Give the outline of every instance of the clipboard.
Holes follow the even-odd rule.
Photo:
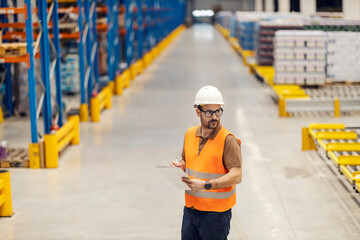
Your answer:
[[[183,177],[188,178],[190,177],[179,167],[163,166],[159,166],[159,165],[155,167],[162,173],[163,177],[164,176],[177,188],[183,190],[191,190],[187,185],[187,184],[182,181],[182,179]]]

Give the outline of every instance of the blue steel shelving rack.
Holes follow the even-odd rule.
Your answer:
[[[151,7],[150,6],[150,0],[146,0],[144,1],[145,9],[143,9],[143,15],[144,29],[143,33],[144,41],[143,48],[144,46],[144,53],[145,53],[149,52],[154,44],[150,41],[152,41],[151,20],[151,16],[150,11]]]
[[[108,11],[108,54],[109,80],[112,82],[120,72],[120,65],[122,58],[122,44],[124,44],[125,54],[125,60],[128,68],[136,60],[140,59],[153,48],[173,30],[183,22],[185,15],[185,0],[105,0]],[[81,106],[80,113],[81,119],[88,118],[89,105],[94,89],[98,90],[99,77],[98,68],[98,43],[96,27],[96,0],[76,0],[79,13],[78,23],[79,27],[79,54]],[[57,56],[57,62],[49,69],[44,62],[49,62],[49,41],[48,37],[43,37],[48,34],[47,28],[42,25],[43,33],[41,39],[41,50],[45,53],[42,59],[42,64],[43,68],[42,75],[43,83],[45,90],[43,109],[45,134],[49,132],[51,125],[52,112],[51,107],[51,95],[49,87],[49,75],[55,71],[56,85],[57,92],[56,96],[59,113],[58,124],[62,126],[61,90],[59,58],[59,53]],[[7,71],[6,78],[6,92],[8,113],[12,114],[12,91],[10,71],[10,64],[6,64]],[[125,10],[125,21],[126,35],[122,43],[119,31],[118,17],[120,6],[124,6]],[[47,4],[43,1],[37,0],[39,7],[39,17],[43,19],[41,21],[43,24],[47,14],[45,10]],[[55,51],[60,52],[59,39],[57,38],[59,30],[56,19],[53,31]],[[54,6],[52,12],[53,17],[57,18],[58,1],[54,1]],[[34,54],[29,54],[31,59],[29,63],[32,72]],[[27,24],[26,32],[33,31],[32,24]],[[7,7],[7,0],[1,0],[1,7]],[[6,16],[1,16],[2,22],[6,22]],[[33,42],[29,35],[26,42]],[[33,93],[35,90],[35,84],[30,89]],[[133,29],[135,21],[137,24],[137,29]],[[31,1],[25,1],[30,6],[31,8]],[[40,111],[36,111],[37,117]],[[33,116],[31,121],[35,122]],[[32,116],[34,111],[30,111]]]
[[[137,15],[136,19],[138,26],[136,34],[137,34],[137,45],[138,49],[137,55],[137,59],[141,59],[143,56],[143,35],[144,31],[143,18],[143,1],[141,0],[136,0],[137,8]]]
[[[88,104],[93,94],[93,90],[97,88],[99,83],[98,55],[98,40],[96,26],[97,25],[96,20],[97,16],[96,11],[96,0],[84,0],[84,8],[86,23],[84,31],[86,42],[86,59],[88,70],[87,68],[86,74],[89,78],[86,78],[87,82]]]
[[[32,19],[34,13],[31,0],[25,0],[25,4],[24,7],[14,7],[11,12],[16,12],[24,9],[25,21],[27,52],[28,72],[29,99],[31,134],[31,143],[37,143],[39,134],[37,124],[37,120],[41,112],[41,106],[42,106],[44,126],[44,134],[50,133],[53,119],[51,105],[50,79],[54,76],[56,85],[56,102],[58,106],[58,125],[62,127],[63,121],[61,103],[61,90],[60,67],[60,52],[58,20],[57,7],[58,9],[57,0],[51,2],[49,13],[51,15],[53,24],[53,38],[51,46],[55,57],[54,58],[53,62],[50,62],[50,39],[48,30],[48,26],[50,19],[47,12],[48,8],[47,2],[39,0],[37,1],[39,24],[40,28],[39,32],[35,33],[33,27],[33,23]],[[40,102],[37,104],[36,89],[35,58],[36,51],[40,44],[41,58],[41,72],[42,86],[44,90],[44,95],[40,97]],[[11,78],[7,83],[7,96],[12,98],[10,89],[12,89]],[[6,0],[1,0],[1,6],[6,13],[8,8],[8,4]],[[7,59],[12,63],[24,61],[24,57],[19,60],[21,61]],[[33,47],[34,39],[34,35],[38,36],[35,44],[35,48]],[[13,105],[12,101],[9,100],[7,105]],[[8,23],[2,16],[3,23]],[[12,3],[16,6],[16,0]],[[17,22],[17,16],[13,19]],[[6,74],[10,74],[9,70]]]
[[[108,52],[107,59],[108,69],[109,81],[113,84],[116,77],[117,73],[119,73],[120,53],[120,48],[121,42],[119,28],[119,24],[118,20],[120,7],[120,0],[107,0],[105,1],[107,8],[107,40]]]
[[[117,19],[121,3],[125,6],[126,19],[125,50],[126,48],[125,61],[130,66],[136,53],[137,59],[140,59],[155,46],[174,29],[183,22],[185,5],[184,0],[106,0],[106,4],[108,8],[108,45],[109,52],[108,56],[109,74],[109,78],[112,82],[119,72],[119,67],[121,60],[121,39],[118,31],[119,27]],[[96,26],[96,0],[77,0],[79,11],[78,23],[80,31],[80,37],[79,52],[81,104],[88,105],[93,93],[93,89],[98,87],[99,78],[98,73],[98,46]],[[59,113],[58,124],[62,126],[62,113],[61,102],[59,61],[49,69],[45,63],[50,61],[49,56],[49,41],[48,37],[43,37],[48,34],[47,28],[42,25],[43,33],[41,39],[41,50],[45,53],[42,59],[43,70],[42,75],[45,91],[43,108],[45,133],[49,132],[51,125],[51,96],[49,88],[49,74],[55,72],[57,95],[56,97],[59,108]],[[46,9],[46,2],[38,0],[39,10],[39,17],[43,19],[42,24],[47,16],[46,11],[40,9]],[[53,19],[57,14],[58,2],[54,0],[53,15]],[[6,96],[11,99],[11,84],[5,84],[8,88]],[[55,23],[53,36],[58,36],[59,31],[56,20]],[[58,38],[54,38],[54,45],[58,52],[60,51],[59,47]],[[31,24],[26,24],[27,28],[27,32],[33,30]],[[32,69],[34,54],[31,54],[30,69]],[[8,71],[7,78],[7,82],[11,82],[10,76],[10,71]],[[2,7],[6,6],[6,1],[2,0],[1,5]],[[11,101],[7,101],[10,111],[12,106]],[[34,41],[27,35],[27,42]],[[134,29],[134,22],[137,22],[138,28]],[[25,1],[31,5],[30,1]]]
[[[185,12],[185,0],[106,0],[105,3],[108,9],[107,20],[107,34],[108,56],[107,60],[109,80],[111,84],[119,73],[125,69],[120,69],[120,63],[125,62],[128,70],[134,62],[141,59],[147,53],[159,43],[174,29],[184,22]],[[117,20],[122,6],[125,10],[125,34],[122,42],[122,37],[119,33],[120,27]],[[122,55],[122,49],[124,49],[124,53]]]
[[[125,10],[125,28],[126,32],[125,35],[125,61],[127,65],[127,68],[129,68],[131,64],[133,59],[134,45],[135,40],[134,21],[134,14],[135,16],[134,10],[136,6],[136,4],[135,0],[124,0]]]
[[[125,10],[126,8],[125,26],[126,30],[125,41],[125,60],[129,68],[134,60],[134,46],[138,46],[137,53],[137,59],[141,59],[143,57],[144,53],[149,51],[159,43],[174,29],[184,22],[185,14],[185,0],[124,0]],[[136,31],[133,26],[135,21],[137,22],[138,28]]]

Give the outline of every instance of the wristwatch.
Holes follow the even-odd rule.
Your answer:
[[[212,186],[212,184],[208,181],[207,180],[204,187],[206,190],[210,190]]]

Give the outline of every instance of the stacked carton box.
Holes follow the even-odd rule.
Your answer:
[[[326,57],[326,33],[322,31],[285,30],[280,30],[275,33],[274,45],[275,45],[274,57],[275,61],[274,68],[275,66],[275,74],[274,83],[278,84],[316,85],[321,85],[325,84],[326,74],[325,75]]]

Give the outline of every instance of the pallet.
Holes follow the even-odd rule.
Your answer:
[[[71,23],[59,23],[59,29],[62,30],[68,30],[72,33],[74,33],[78,31],[78,24],[75,22]]]
[[[27,43],[19,42],[21,43],[0,43],[0,57],[6,57],[23,56],[27,54]]]
[[[325,85],[330,86],[337,86],[341,85],[352,86],[360,86],[360,80],[358,81],[326,81]]]
[[[15,149],[16,148],[9,148],[7,154],[7,158],[5,159],[0,159],[0,167],[2,168],[19,167],[23,167],[28,168],[29,166],[29,154],[28,149],[23,148],[19,148]]]

